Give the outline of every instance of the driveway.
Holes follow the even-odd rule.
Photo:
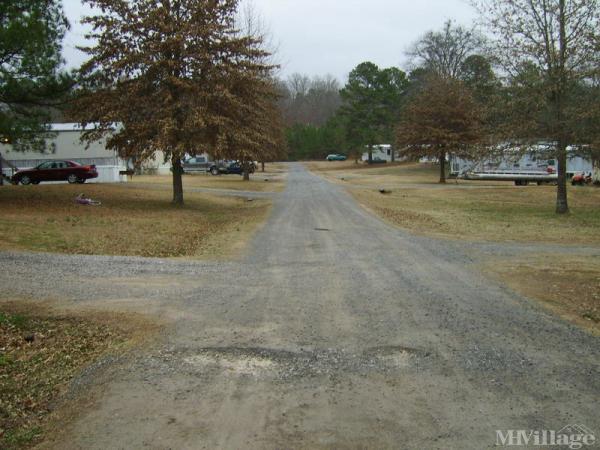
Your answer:
[[[86,307],[120,309],[153,315],[171,323],[158,343],[104,368],[89,371],[77,382],[89,387],[89,404],[48,446],[61,449],[338,448],[483,449],[496,445],[496,430],[558,430],[568,425],[583,425],[600,435],[600,339],[587,334],[483,276],[477,270],[478,254],[491,248],[417,237],[387,225],[361,208],[342,188],[306,171],[301,164],[291,164],[286,191],[276,195],[272,216],[255,238],[246,257],[242,261],[214,263],[115,257],[92,257],[2,253],[0,279],[5,294],[57,299]]]

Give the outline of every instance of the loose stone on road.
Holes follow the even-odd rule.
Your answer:
[[[255,237],[245,258],[232,262],[202,262],[132,258],[0,253],[0,280],[6,295],[58,299],[86,307],[132,311],[153,315],[170,323],[162,341],[117,363],[108,373],[91,380],[94,402],[47,445],[59,449],[180,448],[490,448],[496,444],[496,429],[559,429],[570,424],[580,424],[600,433],[600,341],[486,278],[477,271],[475,248],[416,236],[391,227],[362,209],[342,188],[308,172],[301,164],[291,164],[286,191],[274,195],[275,205],[269,221]]]

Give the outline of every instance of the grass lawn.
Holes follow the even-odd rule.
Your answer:
[[[42,438],[52,411],[59,405],[63,394],[70,381],[84,368],[108,353],[120,353],[159,328],[136,317],[105,313],[86,313],[86,317],[54,313],[36,303],[35,314],[31,313],[23,302],[1,302],[0,307],[0,448],[7,449],[28,448]]]
[[[567,244],[600,245],[600,189],[593,187],[569,187],[570,215],[558,217],[554,212],[556,187],[551,185],[518,187],[506,182],[458,181],[450,180],[447,185],[438,185],[437,167],[433,165],[408,164],[372,168],[317,171],[331,180],[344,185],[359,202],[391,223],[418,233],[458,239],[529,242],[543,242]],[[384,188],[391,192],[387,194],[379,193],[378,188]]]
[[[252,233],[267,217],[271,201],[262,199],[249,202],[245,198],[215,196],[203,193],[185,193],[185,206],[181,208],[174,207],[170,204],[171,190],[156,190],[128,184],[90,184],[86,185],[42,184],[38,186],[5,186],[0,189],[0,250],[23,250],[80,254],[131,255],[155,257],[221,258],[234,256],[241,251]],[[75,196],[82,192],[88,197],[101,201],[102,205],[97,207],[77,205],[74,201]]]
[[[484,266],[484,271],[523,295],[537,300],[552,311],[600,336],[600,257],[582,257],[576,258],[571,256],[543,254],[545,255],[530,255],[526,259],[514,260],[495,259]]]
[[[260,165],[256,172],[250,176],[250,181],[244,181],[241,175],[223,175],[215,176],[204,173],[184,174],[183,179],[184,189],[189,188],[201,188],[224,189],[265,192],[280,192],[285,188],[286,168],[283,164],[271,163],[265,164],[265,172],[260,172]],[[172,177],[169,175],[144,175],[140,176],[134,176],[131,181],[131,185],[142,184],[154,184],[167,186],[172,184]]]

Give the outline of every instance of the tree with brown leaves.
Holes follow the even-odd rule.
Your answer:
[[[239,0],[84,0],[101,13],[84,19],[94,30],[88,37],[96,42],[95,46],[83,48],[91,56],[81,69],[82,83],[85,89],[75,107],[75,113],[83,124],[95,123],[97,127],[85,133],[84,138],[89,141],[105,137],[109,148],[115,149],[124,158],[134,157],[139,162],[152,157],[161,150],[172,163],[173,181],[173,204],[183,205],[183,195],[181,159],[186,155],[207,151],[217,157],[236,157],[244,162],[256,157],[265,138],[265,130],[259,128],[270,93],[270,75],[274,67],[267,62],[268,53],[263,48],[260,39],[237,29],[235,18]]]
[[[446,158],[449,154],[460,155],[468,154],[470,146],[478,142],[482,136],[482,130],[480,120],[480,111],[469,89],[459,80],[437,76],[430,76],[424,84],[421,90],[412,96],[403,112],[402,119],[396,131],[396,144],[406,156],[413,157],[437,157],[440,162],[440,183],[445,183],[446,179],[445,166]]]

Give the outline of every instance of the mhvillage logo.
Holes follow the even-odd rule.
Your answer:
[[[555,447],[564,446],[574,450],[580,449],[584,446],[590,446],[596,444],[596,437],[592,431],[584,425],[567,425],[558,431],[552,430],[496,430],[496,446],[541,446],[539,447],[551,446]]]

